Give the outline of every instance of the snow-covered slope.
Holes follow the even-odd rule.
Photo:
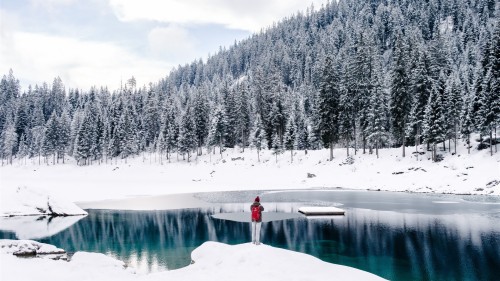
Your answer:
[[[310,151],[306,154],[302,151],[295,151],[292,163],[289,151],[276,157],[269,150],[262,151],[258,162],[256,150],[246,149],[244,153],[237,149],[227,149],[222,157],[218,154],[202,155],[189,162],[173,156],[170,164],[164,159],[163,165],[159,163],[159,157],[152,155],[145,155],[123,161],[111,162],[89,166],[78,166],[74,163],[62,164],[53,166],[17,163],[0,168],[1,185],[0,190],[3,198],[9,197],[2,201],[2,210],[6,210],[4,204],[15,204],[19,199],[11,200],[7,188],[26,186],[33,190],[33,194],[41,190],[70,202],[93,201],[108,199],[120,199],[148,195],[159,195],[209,191],[295,189],[327,187],[397,191],[472,194],[500,195],[500,152],[490,156],[488,150],[472,150],[470,156],[464,146],[459,145],[456,156],[446,152],[440,152],[444,158],[441,162],[431,162],[429,153],[413,154],[415,147],[407,147],[407,157],[401,157],[401,148],[389,149],[381,149],[379,158],[374,154],[362,154],[361,150],[347,160],[346,149],[334,149],[334,161],[328,161],[329,150]],[[44,202],[40,207],[47,208]],[[36,213],[36,210],[26,211]]]
[[[23,187],[3,186],[0,191],[1,193],[0,216],[18,216],[41,215],[58,216],[81,215],[86,215],[87,213],[73,203],[53,196],[47,191],[40,189],[38,185],[34,185],[33,188]]]
[[[0,256],[3,267],[1,274],[3,280],[28,280],[49,281],[70,279],[74,281],[83,280],[105,280],[109,281],[146,280],[152,281],[161,280],[188,280],[192,281],[201,280],[225,280],[252,281],[257,279],[262,281],[271,280],[301,280],[305,281],[328,280],[332,279],[339,280],[385,280],[373,274],[349,267],[327,263],[308,255],[263,245],[256,246],[250,243],[231,246],[215,242],[207,242],[193,251],[192,256],[194,264],[181,269],[150,274],[135,274],[132,268],[124,268],[124,263],[101,254],[78,252],[73,256],[70,262],[41,259],[20,259],[2,251]]]
[[[459,142],[456,154],[440,151],[443,161],[433,163],[430,159],[430,152],[415,153],[415,147],[407,147],[407,157],[401,157],[401,148],[381,149],[378,157],[374,154],[363,154],[360,149],[356,155],[347,156],[345,149],[334,149],[334,160],[329,161],[329,150],[310,151],[306,154],[302,151],[295,151],[292,162],[289,151],[276,157],[270,150],[261,151],[259,162],[256,150],[246,149],[243,153],[238,149],[227,149],[222,156],[218,154],[205,154],[194,158],[189,162],[173,156],[170,163],[165,160],[160,164],[158,156],[148,154],[129,159],[88,166],[78,166],[74,163],[51,165],[40,165],[33,163],[17,163],[0,167],[1,215],[51,214],[84,214],[85,212],[69,202],[99,201],[106,199],[119,199],[135,197],[200,192],[239,190],[272,190],[287,189],[332,188],[339,187],[353,189],[441,193],[500,195],[500,152],[490,155],[489,150],[480,150],[472,149],[469,155],[464,145]]]

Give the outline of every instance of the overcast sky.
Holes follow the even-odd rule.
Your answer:
[[[318,8],[327,0],[0,0],[0,75],[8,74],[9,69],[13,69],[15,77],[19,79],[23,90],[30,84],[52,83],[53,79],[59,75],[67,88],[78,88],[86,90],[93,85],[106,85],[111,89],[118,88],[122,80],[125,81],[132,76],[136,77],[138,86],[157,81],[168,74],[173,67],[216,53],[220,46],[228,46],[277,21],[298,11],[304,11],[314,3],[314,7]]]

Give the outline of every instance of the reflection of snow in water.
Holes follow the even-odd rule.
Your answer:
[[[0,217],[0,230],[5,231],[14,232],[18,239],[39,239],[52,236],[68,228],[86,216],[49,217],[47,216],[18,216],[16,217]]]

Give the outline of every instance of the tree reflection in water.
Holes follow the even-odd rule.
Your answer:
[[[262,229],[262,240],[266,244],[310,254],[326,261],[355,267],[392,280],[492,280],[500,276],[500,218],[483,215],[437,215],[408,214],[389,211],[376,211],[351,208],[345,217],[321,219],[298,218],[264,223]],[[143,271],[151,271],[180,268],[189,264],[191,250],[209,240],[233,244],[244,243],[250,240],[249,223],[217,219],[210,216],[215,213],[231,211],[241,212],[246,206],[233,204],[215,209],[194,209],[163,211],[128,211],[90,210],[88,216],[62,232],[39,241],[52,244],[70,251],[85,251],[107,253]],[[0,232],[2,238],[10,238],[8,233]],[[288,209],[282,204],[278,210]],[[289,205],[289,210],[293,211],[295,206]]]

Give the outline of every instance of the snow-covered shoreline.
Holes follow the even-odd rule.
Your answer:
[[[21,216],[49,216],[53,217],[62,216],[78,216],[87,215],[87,212],[83,210],[72,202],[62,199],[62,200],[48,192],[42,189],[33,188],[29,188],[25,186],[19,187],[3,187],[1,190],[2,197],[0,207],[0,216],[6,217]]]
[[[63,250],[50,245],[27,240],[20,241],[14,240],[0,240],[0,256],[2,267],[1,280],[37,280],[42,281],[67,280],[71,275],[70,280],[147,280],[151,281],[160,280],[254,280],[257,274],[260,280],[327,280],[334,276],[336,280],[386,280],[373,274],[350,267],[327,263],[309,255],[273,247],[262,244],[258,246],[249,243],[236,245],[230,245],[214,242],[207,242],[194,250],[191,256],[194,263],[181,269],[148,274],[136,274],[133,268],[126,268],[124,263],[113,258],[97,253],[76,252],[69,262],[61,260],[52,260],[44,258],[17,258],[12,253],[44,254],[59,253]]]
[[[258,162],[256,150],[246,149],[244,153],[237,149],[227,149],[222,157],[218,154],[205,154],[194,159],[190,162],[174,157],[171,161],[160,164],[155,155],[143,155],[130,159],[86,166],[78,166],[73,162],[65,164],[45,165],[17,163],[0,168],[2,198],[6,198],[20,186],[25,186],[36,192],[40,191],[69,202],[79,202],[129,198],[135,197],[204,192],[243,190],[271,190],[325,188],[334,188],[339,187],[349,189],[454,194],[500,195],[500,152],[490,156],[487,150],[472,150],[470,155],[464,147],[460,146],[456,155],[442,151],[444,158],[441,162],[432,162],[427,154],[412,154],[413,148],[407,148],[408,157],[400,157],[401,149],[381,149],[379,158],[374,154],[362,154],[360,150],[357,155],[351,155],[348,159],[344,149],[335,149],[333,161],[328,161],[329,150],[310,151],[306,154],[302,151],[295,151],[292,163],[289,152],[280,155],[276,158],[270,150],[262,151]]]

